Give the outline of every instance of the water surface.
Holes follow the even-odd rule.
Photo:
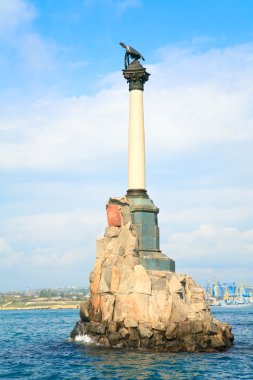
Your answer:
[[[46,310],[0,311],[0,379],[50,379],[54,380],[67,379],[158,379],[241,379],[253,379],[253,307],[250,308],[219,308],[213,309],[213,313],[217,319],[227,322],[232,325],[235,336],[235,344],[228,352],[207,354],[203,353],[154,353],[120,349],[116,349],[87,347],[81,343],[74,343],[68,340],[70,332],[78,318],[78,310]]]

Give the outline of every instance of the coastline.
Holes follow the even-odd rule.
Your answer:
[[[33,305],[29,306],[19,306],[21,307],[16,306],[4,307],[0,307],[0,311],[20,310],[38,310],[49,309],[53,310],[68,309],[79,309],[80,307],[80,305],[79,304],[75,305],[71,305],[65,304],[67,305],[60,304],[62,305],[43,305],[37,306]]]

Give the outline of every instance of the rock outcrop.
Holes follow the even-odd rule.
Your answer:
[[[95,344],[104,346],[137,348],[176,352],[183,351],[193,352],[204,351],[208,352],[226,350],[233,344],[233,337],[230,326],[214,319],[206,302],[203,289],[196,284],[191,277],[173,272],[158,270],[147,270],[140,262],[138,251],[138,237],[131,223],[131,217],[127,198],[117,199],[117,209],[113,203],[113,199],[109,200],[108,226],[105,230],[104,237],[97,240],[97,246],[96,259],[93,271],[90,275],[90,289],[91,297],[80,306],[80,319],[71,333],[71,338],[80,340],[80,336],[87,337]]]

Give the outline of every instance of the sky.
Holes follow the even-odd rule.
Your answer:
[[[140,51],[145,58],[145,66],[151,75],[144,92],[144,109],[146,144],[147,186],[148,194],[160,210],[159,219],[161,250],[176,261],[176,271],[190,275],[203,286],[212,278],[227,281],[253,283],[253,14],[253,2],[249,0],[77,0],[0,0],[0,291],[51,287],[88,286],[88,277],[95,260],[97,238],[103,235],[107,223],[105,206],[110,196],[124,196],[127,189],[127,147],[129,94],[127,85],[122,75],[124,51],[118,42],[123,41]]]

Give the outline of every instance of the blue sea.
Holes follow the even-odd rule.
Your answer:
[[[211,354],[200,353],[196,354],[192,353],[155,353],[121,349],[105,349],[97,347],[86,346],[81,343],[74,343],[69,340],[69,334],[75,323],[79,319],[78,310],[35,310],[13,311],[0,311],[0,379],[50,379],[54,380],[67,379],[207,379],[253,379],[253,307],[250,308],[216,308],[212,310],[215,317],[232,325],[235,336],[235,344],[228,352]]]

